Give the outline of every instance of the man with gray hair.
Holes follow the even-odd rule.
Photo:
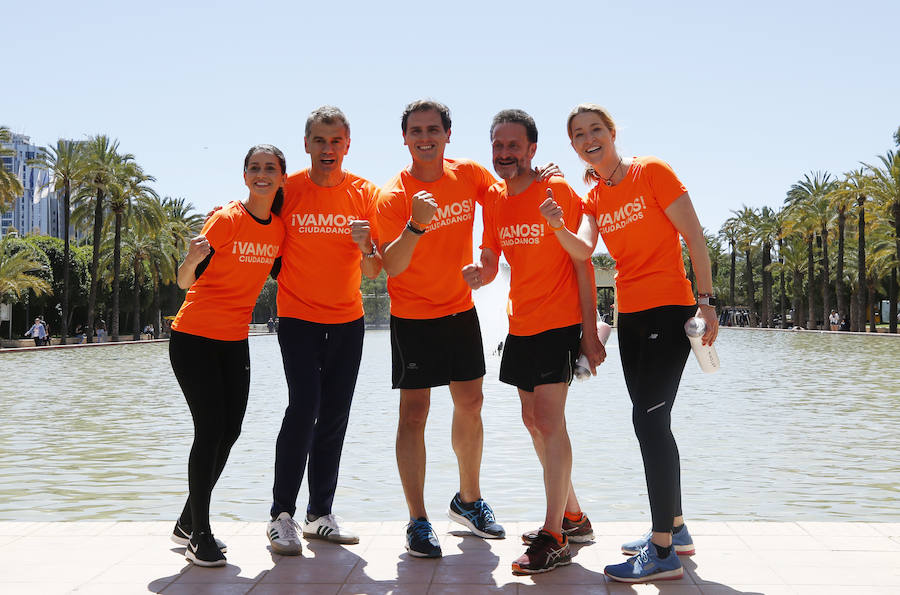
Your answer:
[[[276,444],[273,498],[267,532],[273,552],[289,555],[300,555],[299,524],[293,519],[304,470],[308,471],[309,500],[302,527],[303,536],[341,543],[358,543],[359,537],[345,527],[332,512],[342,448],[362,353],[364,316],[360,287],[361,273],[372,279],[381,271],[381,260],[372,231],[378,193],[376,185],[341,168],[350,145],[350,125],[344,113],[336,107],[324,106],[313,111],[306,122],[304,146],[311,159],[310,167],[289,176],[285,188],[284,203],[280,214],[286,230],[277,291],[278,335],[289,392],[289,401]]]

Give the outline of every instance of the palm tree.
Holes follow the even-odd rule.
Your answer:
[[[823,320],[827,323],[831,307],[829,286],[830,282],[828,251],[828,227],[832,217],[832,213],[829,203],[829,196],[836,184],[830,173],[818,171],[812,174],[805,174],[804,179],[792,185],[787,194],[787,204],[798,209],[801,216],[807,219],[820,235],[822,248],[822,274]]]
[[[862,192],[862,187],[865,183],[865,171],[860,168],[859,170],[847,172],[842,180],[836,184],[829,195],[829,207],[836,212],[836,217],[838,237],[838,246],[835,275],[835,291],[837,302],[837,309],[840,316],[843,320],[849,316],[846,299],[844,273],[845,239],[845,230],[848,213]]]
[[[872,175],[870,187],[870,194],[878,205],[893,223],[893,234],[895,254],[895,261],[900,262],[900,151],[889,151],[884,155],[878,157],[882,164],[879,168],[868,165]],[[891,274],[892,281],[889,296],[891,306],[890,313],[890,332],[897,333],[897,280],[896,264]]]
[[[155,181],[153,177],[145,174],[140,166],[129,159],[123,159],[116,169],[116,179],[109,189],[109,210],[114,214],[113,269],[113,298],[111,324],[111,341],[119,341],[119,318],[120,310],[119,297],[121,264],[122,225],[127,216],[134,232],[146,219],[159,219],[162,215],[153,200],[157,194],[145,183]]]
[[[753,250],[759,218],[758,214],[753,208],[743,205],[739,211],[731,211],[736,215],[738,223],[738,230],[737,239],[738,245],[745,254],[745,294],[748,307],[751,311],[750,327],[757,327],[757,311],[755,299],[755,291],[753,273]]]
[[[806,215],[800,203],[788,206],[784,209],[785,215],[785,234],[801,237],[806,245],[807,275],[807,286],[808,312],[806,328],[812,330],[816,329],[814,282],[815,278],[814,251],[814,242],[816,234],[816,223]],[[795,310],[795,316],[799,318],[800,312]]]
[[[93,253],[90,270],[91,279],[88,303],[86,335],[88,342],[92,342],[93,336],[96,302],[100,277],[99,265],[103,235],[103,223],[106,206],[105,201],[116,178],[117,170],[123,162],[131,161],[135,158],[131,154],[120,155],[118,151],[119,141],[112,141],[105,135],[97,135],[89,139],[85,146],[86,174],[84,187],[75,199],[87,209],[93,208]]]
[[[779,273],[781,280],[782,303],[786,303],[786,286],[785,278],[786,274],[791,274],[791,291],[793,316],[791,322],[792,326],[799,326],[798,322],[802,316],[803,280],[803,268],[807,264],[800,236],[792,232],[785,232],[779,240],[779,260],[771,265],[773,271]],[[782,328],[787,328],[787,319],[784,306],[782,306]]]
[[[82,150],[82,143],[69,140],[59,139],[55,147],[42,148],[32,163],[50,171],[55,192],[61,192],[63,197],[64,231],[64,254],[61,344],[65,345],[67,341],[70,289],[69,285],[70,271],[70,207],[72,192],[81,182],[85,174],[85,162]]]
[[[9,244],[9,234],[0,241],[0,296],[10,296],[19,299],[30,290],[37,295],[42,295],[51,291],[51,284],[47,281],[31,273],[43,270],[45,267],[32,251],[27,249],[21,249],[13,253]]]
[[[735,280],[736,258],[736,247],[738,238],[738,234],[740,226],[737,217],[730,217],[725,221],[720,230],[719,235],[723,241],[728,244],[730,252],[729,294],[729,306],[736,306],[735,299]]]
[[[204,218],[201,214],[193,213],[194,207],[183,198],[174,198],[166,197],[160,201],[156,198],[163,215],[158,226],[152,230],[153,246],[150,252],[150,265],[154,294],[154,309],[156,313],[155,333],[161,329],[162,318],[160,294],[160,286],[173,284],[176,280],[179,261],[186,251],[190,238],[196,235],[201,230]]]
[[[765,327],[773,328],[773,303],[772,290],[773,284],[771,266],[771,251],[780,234],[780,222],[777,213],[768,206],[762,206],[756,221],[756,239],[761,243],[762,267],[762,322]]]
[[[24,193],[24,189],[21,181],[18,177],[15,172],[9,171],[0,162],[0,213],[7,211],[14,205],[16,199]],[[8,144],[11,143],[11,133],[7,127],[0,126],[0,157],[10,157],[15,155],[15,150],[3,147],[4,143]]]

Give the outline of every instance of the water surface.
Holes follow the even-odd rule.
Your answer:
[[[703,375],[694,359],[689,360],[673,415],[682,459],[685,514],[691,519],[830,520],[899,521],[900,479],[900,339],[882,337],[722,329],[717,345],[724,368],[716,375]],[[186,493],[186,465],[192,434],[189,412],[169,366],[167,342],[138,345],[0,353],[0,520],[172,520],[179,513]],[[584,509],[597,521],[649,520],[646,490],[614,333],[608,346],[609,358],[596,378],[571,386],[567,410],[575,460],[574,482]],[[335,511],[351,520],[405,520],[405,504],[393,456],[399,394],[390,389],[390,352],[388,331],[369,331],[346,441]],[[265,520],[270,502],[274,446],[287,396],[276,337],[251,337],[252,387],[243,432],[213,496],[213,518]],[[499,357],[488,356],[484,411],[485,433],[482,490],[502,521],[543,518],[542,472],[521,421],[516,390],[497,381]],[[431,516],[442,516],[457,486],[457,468],[450,444],[451,401],[446,388],[434,389],[426,440],[428,451],[426,500]],[[502,334],[497,323],[484,319],[485,345],[494,346]],[[305,484],[298,504],[305,507]]]

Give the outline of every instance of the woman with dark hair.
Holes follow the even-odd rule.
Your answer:
[[[185,300],[171,326],[170,357],[173,370],[185,396],[193,418],[194,438],[188,465],[189,496],[173,532],[172,540],[186,547],[185,558],[200,566],[225,566],[225,545],[213,537],[208,520],[211,492],[224,467],[232,446],[239,436],[249,394],[250,368],[248,330],[253,307],[276,258],[280,256],[285,228],[278,216],[285,180],[286,165],[282,151],[270,145],[257,145],[250,149],[244,160],[244,180],[250,195],[243,201],[234,201],[214,213],[206,222],[200,235],[191,240],[187,255],[178,270],[178,286],[188,290]]]
[[[591,257],[600,233],[615,262],[618,310],[618,342],[626,383],[633,406],[633,423],[642,454],[652,517],[652,530],[640,539],[623,545],[622,552],[633,555],[626,562],[605,567],[605,574],[616,581],[635,582],[681,578],[684,572],[677,555],[692,555],[695,549],[682,517],[679,452],[671,429],[671,412],[690,347],[683,325],[693,316],[702,316],[707,326],[701,342],[712,345],[718,330],[709,257],[703,232],[686,189],[666,162],[651,156],[624,159],[616,152],[616,127],[606,109],[594,104],[581,104],[568,117],[568,132],[573,148],[588,165],[586,180],[595,184],[585,201],[584,216],[575,235],[562,225],[563,210],[549,198],[540,209],[564,247],[577,261]],[[698,295],[695,300],[691,283],[686,277],[679,236],[685,238],[697,280]]]

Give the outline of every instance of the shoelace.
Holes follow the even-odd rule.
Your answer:
[[[297,532],[298,524],[292,517],[287,519],[279,519],[280,537],[284,539],[295,540],[297,539]]]
[[[432,528],[429,523],[419,521],[414,523],[411,529],[413,533],[416,538],[428,541],[432,532]]]
[[[475,501],[474,506],[477,511],[478,511],[480,516],[485,520],[486,524],[492,524],[496,521],[492,510],[488,504],[482,499]]]
[[[651,545],[648,541],[648,544],[641,548],[637,555],[634,557],[639,559],[642,565],[643,565],[649,562],[649,549]]]

